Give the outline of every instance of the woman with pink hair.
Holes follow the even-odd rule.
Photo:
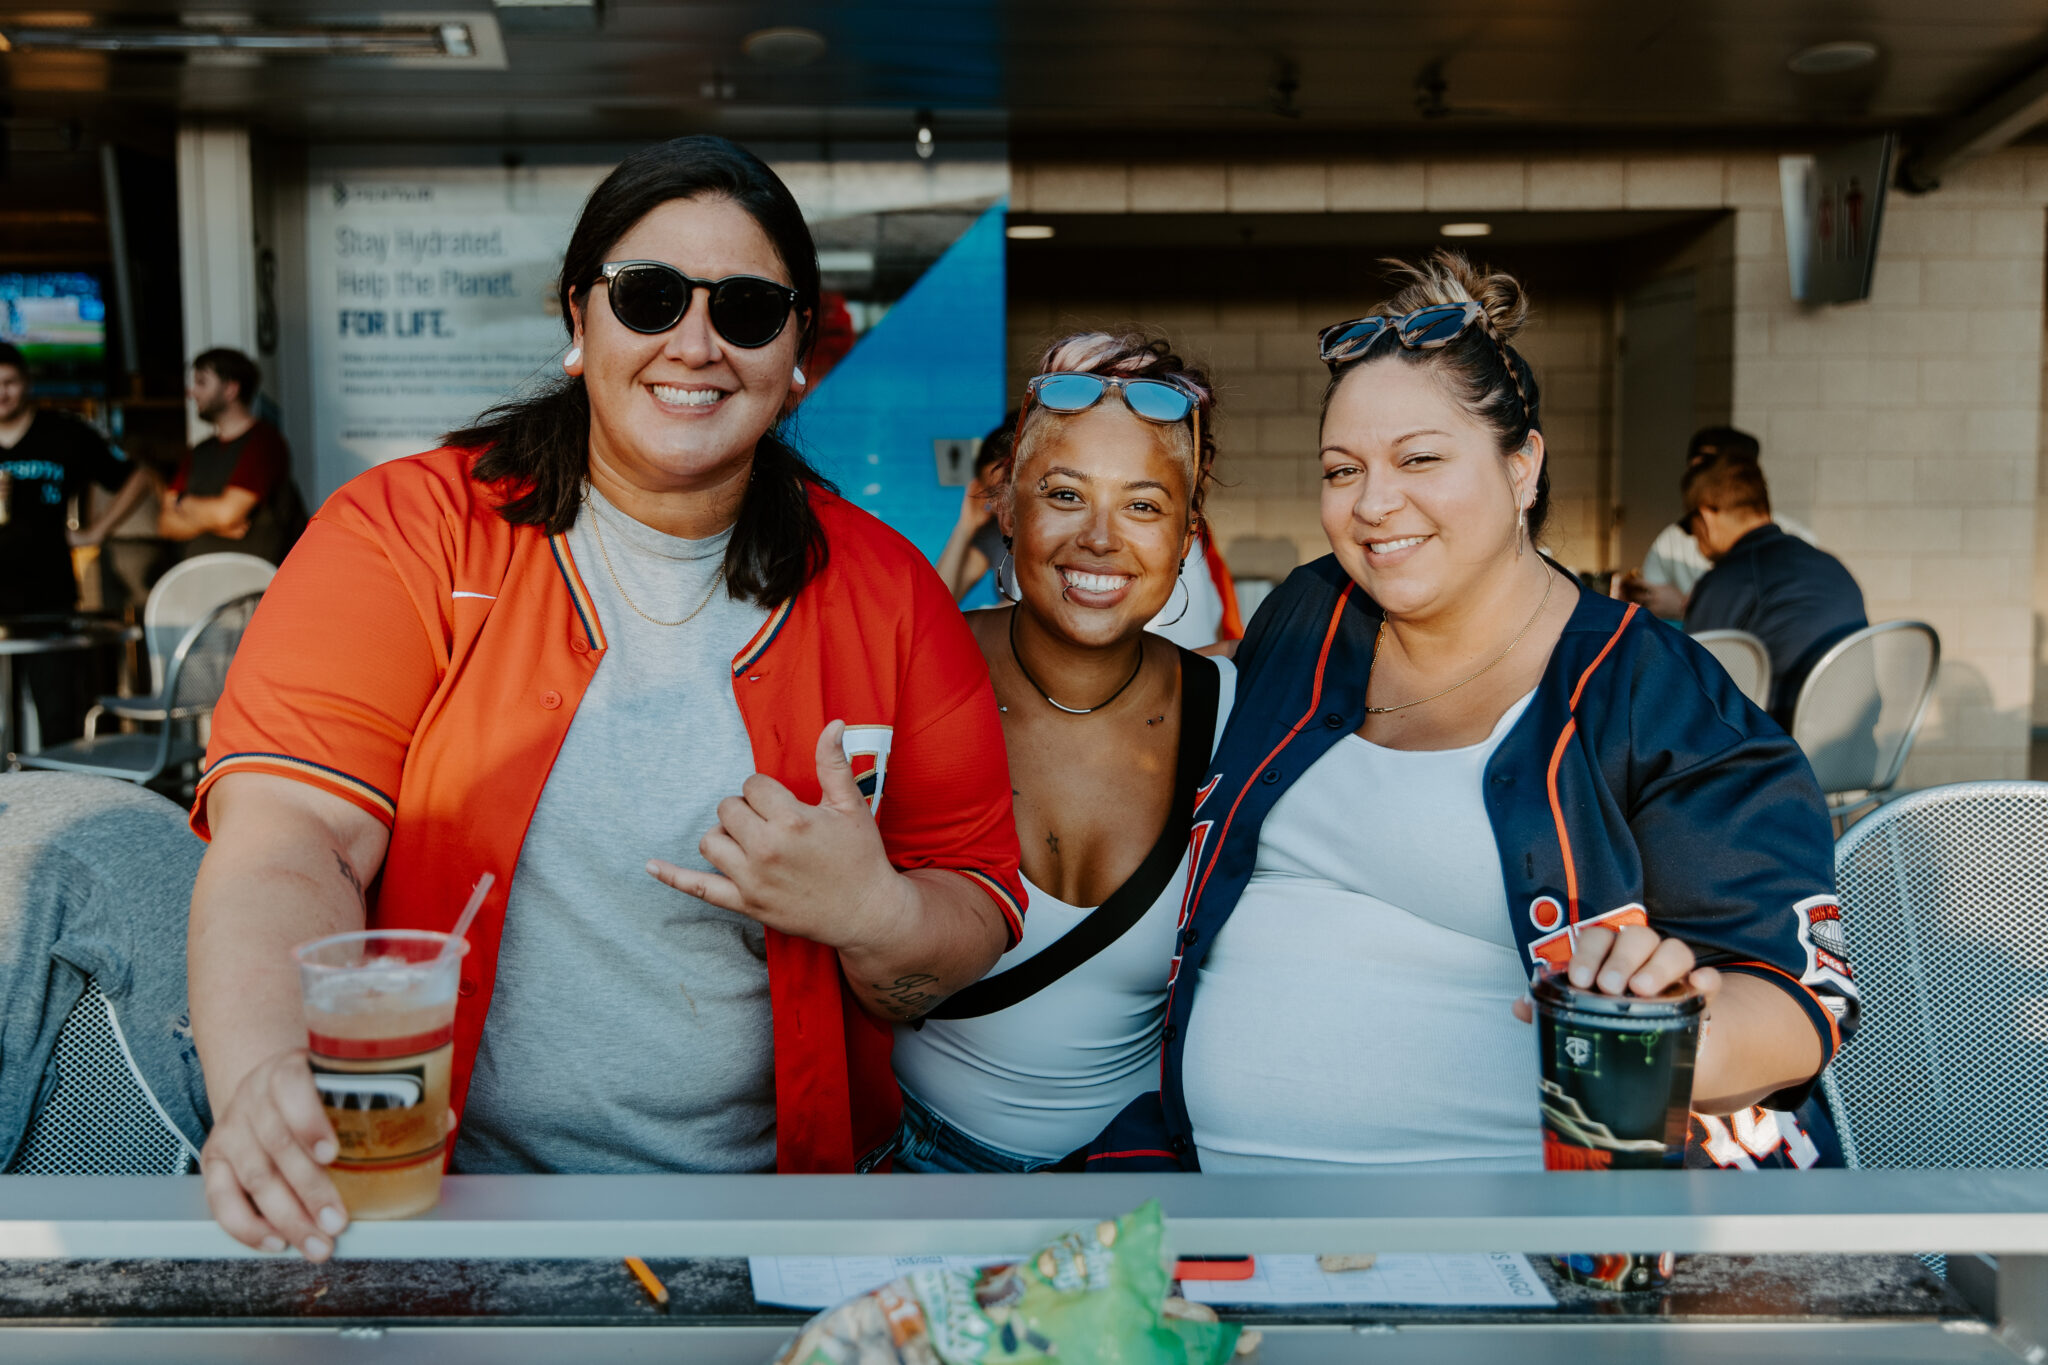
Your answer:
[[[1027,387],[1010,462],[990,476],[1015,603],[968,616],[989,667],[1003,723],[1030,907],[1024,935],[982,982],[955,995],[917,1024],[900,1028],[893,1062],[905,1096],[896,1168],[909,1171],[1027,1171],[1050,1165],[1090,1141],[1131,1099],[1157,1086],[1156,1064],[1196,792],[1231,704],[1234,666],[1189,652],[1146,628],[1187,604],[1180,573],[1201,532],[1201,503],[1214,458],[1212,389],[1204,372],[1184,363],[1163,340],[1085,332],[1054,343]]]

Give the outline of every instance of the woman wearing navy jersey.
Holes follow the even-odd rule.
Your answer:
[[[1509,342],[1528,311],[1518,282],[1444,252],[1397,270],[1399,290],[1378,314],[1326,328],[1320,346],[1331,371],[1320,436],[1321,516],[1334,553],[1295,572],[1262,608],[1237,652],[1239,702],[1196,811],[1193,884],[1168,1006],[1161,1091],[1133,1103],[1091,1148],[1090,1170],[1142,1167],[1238,1171],[1540,1170],[1537,1060],[1525,995],[1533,968],[1549,962],[1582,988],[1647,996],[1687,980],[1709,1001],[1696,1072],[1691,1165],[1818,1165],[1833,1142],[1824,1125],[1792,1118],[1854,1020],[1855,990],[1839,951],[1828,816],[1804,756],[1700,648],[1637,609],[1588,593],[1537,550],[1548,494],[1536,379]]]
[[[1017,1172],[1040,1168],[1083,1146],[1134,1097],[1152,1088],[1177,914],[1185,886],[1189,820],[1232,689],[1232,665],[1194,655],[1146,628],[1187,601],[1179,574],[1199,531],[1202,494],[1214,456],[1211,389],[1203,372],[1183,364],[1161,340],[1090,333],[1055,342],[1027,388],[1014,453],[993,500],[1020,601],[967,617],[988,664],[1001,713],[1030,908],[1023,936],[982,982],[952,997],[916,1026],[899,1028],[893,1062],[905,1096],[897,1170]]]

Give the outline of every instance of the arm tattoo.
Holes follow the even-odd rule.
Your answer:
[[[879,993],[884,1009],[894,1017],[905,1020],[917,1019],[945,998],[942,993],[929,992],[921,988],[936,983],[938,977],[923,973],[915,973],[898,977],[892,984],[872,983],[871,989]]]
[[[359,902],[366,906],[366,899],[362,884],[352,866],[339,850],[334,850],[333,853],[339,872],[352,888]]]

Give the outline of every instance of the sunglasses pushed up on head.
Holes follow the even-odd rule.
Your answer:
[[[781,334],[799,298],[797,290],[769,279],[747,275],[733,275],[715,280],[694,278],[663,262],[634,260],[603,263],[597,282],[606,283],[610,310],[621,324],[634,332],[651,335],[669,331],[685,317],[699,288],[708,291],[709,323],[722,339],[735,346],[752,350],[770,344]]]
[[[1425,351],[1448,347],[1476,325],[1493,341],[1527,415],[1529,411],[1528,397],[1510,350],[1482,304],[1468,301],[1427,306],[1402,315],[1370,315],[1333,324],[1319,332],[1319,357],[1332,371],[1365,358],[1383,338],[1390,335],[1406,350]]]
[[[1026,400],[1017,418],[1019,436],[1032,402],[1052,412],[1071,414],[1088,410],[1114,389],[1132,414],[1152,423],[1169,425],[1192,419],[1196,449],[1200,449],[1199,406],[1192,392],[1167,380],[1119,377],[1077,372],[1053,372],[1032,377],[1026,384]]]

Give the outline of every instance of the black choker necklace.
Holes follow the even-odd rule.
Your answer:
[[[1063,713],[1074,715],[1086,715],[1103,709],[1120,697],[1136,679],[1142,668],[1144,649],[1142,637],[1139,642],[1137,661],[1129,677],[1105,700],[1092,707],[1080,708],[1069,707],[1052,698],[1026,667],[1017,648],[1015,627],[1019,609],[1013,606],[1009,624],[1009,642],[1014,660],[1020,672],[1047,703]]]

